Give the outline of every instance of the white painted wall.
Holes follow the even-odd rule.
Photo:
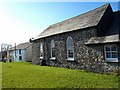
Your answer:
[[[10,50],[10,55],[12,58],[12,60],[17,61],[25,61],[25,50],[21,50],[21,55],[19,54],[19,50],[16,50],[16,57],[15,54],[15,50],[11,51]],[[22,56],[22,60],[19,60],[19,56]]]

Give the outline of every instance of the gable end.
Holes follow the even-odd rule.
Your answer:
[[[113,20],[113,11],[110,5],[110,3],[108,7],[107,7],[105,12],[97,26],[97,35],[98,37],[103,36],[104,36],[107,30],[111,25]]]

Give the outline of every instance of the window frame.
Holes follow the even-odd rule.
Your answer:
[[[43,42],[40,43],[40,59],[43,59],[44,56]],[[42,50],[41,49],[42,48]],[[41,46],[42,45],[42,46]],[[42,52],[41,52],[42,51]]]
[[[67,55],[67,60],[70,61],[74,61],[74,41],[72,37],[70,36],[68,36],[66,42]],[[73,57],[71,57],[73,58],[69,57],[69,53],[68,42],[69,39],[73,40],[72,41],[72,45],[73,43],[72,47],[73,51],[72,49],[73,53]]]
[[[118,46],[116,44],[113,44],[109,45],[104,45],[104,51],[105,61],[108,62],[118,62]],[[107,54],[105,53],[109,53],[107,52],[111,53],[111,56],[113,52],[117,53],[117,58],[107,58]],[[113,46],[117,47],[116,48],[116,51],[112,51],[111,48]],[[109,47],[110,49],[110,51],[106,51],[106,47]]]
[[[53,57],[53,48],[55,49],[55,45],[55,41],[52,39],[50,43],[50,56],[51,54],[50,58],[51,60],[55,60],[56,58],[57,57]],[[53,44],[54,46],[54,47],[52,46]],[[55,51],[54,49],[54,53]]]

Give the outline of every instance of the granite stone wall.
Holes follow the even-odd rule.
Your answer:
[[[25,53],[25,59],[27,62],[31,62],[32,60],[32,45],[30,45],[30,46],[26,48]]]
[[[60,67],[65,68],[78,69],[99,73],[105,73],[114,71],[118,71],[119,66],[118,63],[109,63],[105,62],[104,57],[104,44],[92,45],[85,45],[85,44],[91,37],[95,37],[96,35],[96,30],[94,26],[93,28],[89,28],[85,30],[77,30],[73,32],[70,32],[62,34],[52,36],[44,38],[44,40],[40,40],[40,39],[34,42],[33,42],[32,46],[33,52],[33,63],[42,65],[41,64],[39,57],[40,55],[39,48],[39,44],[40,42],[44,42],[44,56],[43,60],[47,61],[46,62],[46,65],[51,66]],[[74,42],[74,61],[68,61],[67,59],[66,42],[68,36],[71,36],[73,38]],[[50,51],[51,53],[50,47],[50,43],[52,39],[55,41],[55,52],[56,58],[55,60],[51,60],[50,57]],[[118,43],[119,55],[119,61],[120,59],[120,48]]]
[[[39,58],[40,56],[39,46],[40,46],[38,41],[34,41],[36,42],[32,42],[32,63],[35,64],[40,64]]]

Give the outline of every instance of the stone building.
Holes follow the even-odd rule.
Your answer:
[[[81,69],[94,72],[101,73],[110,72],[115,71],[115,72],[119,70],[120,54],[120,11],[113,12],[112,8],[111,8],[110,4],[106,4],[102,6],[88,12],[72,18],[66,20],[52,25],[50,26],[46,29],[35,39],[31,39],[32,45],[32,62],[35,64],[52,66],[59,67],[77,69]]]

